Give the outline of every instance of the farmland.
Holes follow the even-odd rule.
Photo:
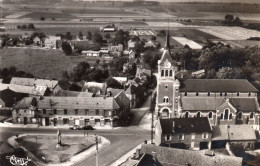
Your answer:
[[[4,49],[0,49],[0,60],[1,68],[7,67],[14,66],[19,70],[22,70],[26,72],[30,73],[39,78],[55,78],[57,79],[62,78],[62,72],[65,71],[71,72],[72,71],[74,66],[80,62],[87,60],[86,59],[86,58],[81,56],[71,57],[65,56],[62,51],[58,50],[50,50],[36,49],[14,48],[6,48]]]
[[[183,46],[188,45],[190,48],[195,49],[202,49],[202,46],[195,42],[184,37],[172,37],[172,38],[182,44]]]

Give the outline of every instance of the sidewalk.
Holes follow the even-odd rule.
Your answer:
[[[68,128],[72,126],[39,126],[36,124],[26,124],[28,125],[20,124],[15,124],[8,122],[4,121],[6,122],[0,122],[0,127],[15,128],[31,128],[46,129],[70,129]],[[96,127],[93,129],[100,129],[104,130],[102,129],[109,130],[119,129],[122,127],[115,127],[105,126],[101,126],[100,127]]]

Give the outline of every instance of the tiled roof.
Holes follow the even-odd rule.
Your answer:
[[[148,160],[146,159],[151,160],[154,152],[156,155],[157,162],[159,162],[159,165],[168,166],[184,166],[188,164],[192,165],[193,166],[241,166],[242,164],[242,158],[233,156],[229,156],[216,153],[212,158],[212,156],[208,156],[204,154],[204,151],[197,151],[180,149],[165,147],[148,144],[144,145],[142,145],[141,149],[141,153],[144,154],[149,155],[149,157],[144,157],[142,161],[136,166],[150,165],[154,163],[150,161],[146,161]]]
[[[24,78],[16,77],[12,77],[10,84],[13,84],[27,86],[34,86],[35,79],[33,78]]]
[[[54,80],[40,79],[30,78],[26,78],[12,77],[10,84],[13,84],[27,86],[32,86],[36,85],[41,86],[46,86],[51,89],[55,87],[57,85],[58,81]]]
[[[23,93],[33,95],[44,95],[47,89],[47,87],[39,86],[33,87],[35,86],[25,86],[21,85],[9,84],[1,84],[0,82],[0,91],[1,91],[5,89],[9,89],[15,92],[19,93]]]
[[[92,97],[93,95],[93,93],[87,92],[70,91],[66,90],[60,90],[62,91],[58,91],[55,95],[56,96],[71,97]]]
[[[256,136],[255,130],[249,125],[221,125],[217,126],[214,126],[213,128],[213,132],[212,139],[216,141],[217,140],[223,140],[238,141],[255,140],[257,139]]]
[[[196,133],[211,132],[211,128],[207,117],[201,117],[199,118],[180,118],[164,119],[160,119],[161,129],[162,127],[162,132],[166,134],[169,133],[169,134],[176,133]],[[173,125],[173,121],[174,123],[174,128]]]
[[[198,111],[212,111],[217,110],[220,106],[226,102],[226,99],[223,97],[182,97],[181,100],[182,110],[185,111],[193,111],[191,110]],[[253,112],[258,111],[258,109],[257,102],[255,98],[229,98],[229,102],[232,106],[236,108],[237,111],[249,112]]]
[[[249,82],[245,79],[188,79],[184,81],[183,81],[181,85],[180,91],[185,92],[258,92],[258,90]]]
[[[37,107],[41,109],[102,109],[106,110],[113,109],[119,109],[119,106],[113,97],[105,97],[107,98],[101,97],[44,97],[42,98],[37,98]],[[21,103],[22,104],[18,103],[15,108],[20,108],[27,107],[31,104],[27,101],[32,101],[32,97],[27,97],[22,100]],[[23,103],[27,103],[27,105],[25,104]]]
[[[258,109],[257,102],[255,98],[233,98],[229,99],[230,103],[238,110],[236,111],[241,111],[245,112],[246,111],[251,112],[251,111],[255,112],[253,111],[258,111]]]
[[[16,100],[16,102],[20,101],[23,97],[27,97],[27,95],[22,93],[17,93],[9,89],[5,89],[5,90],[0,91],[0,99],[5,103],[5,107],[12,107],[15,102]]]

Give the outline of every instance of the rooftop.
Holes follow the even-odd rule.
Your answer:
[[[183,81],[180,88],[180,91],[185,92],[258,92],[258,91],[250,82],[245,79],[188,79],[184,81]]]
[[[101,97],[47,97],[39,98],[40,97],[36,98],[37,102],[37,108],[42,109],[101,109],[108,110],[115,109],[119,109],[119,106],[113,97],[105,97],[107,98]],[[15,107],[15,108],[19,109],[28,108],[32,105],[31,102],[33,101],[33,97],[26,97],[18,103]]]
[[[211,129],[210,124],[207,117],[202,117],[198,118],[180,118],[164,119],[160,119],[161,129],[162,127],[162,132],[166,134],[181,133],[196,133],[211,132]],[[174,128],[173,126],[174,123]]]
[[[180,149],[171,148],[152,145],[142,145],[141,149],[141,153],[146,155],[140,162],[137,166],[149,165],[153,164],[152,159],[152,155],[155,154],[157,160],[156,165],[167,166],[185,166],[187,163],[196,166],[240,166],[242,165],[242,161],[243,159],[239,157],[229,156],[218,154],[213,155],[215,156],[208,156],[204,154],[204,151],[196,151]]]

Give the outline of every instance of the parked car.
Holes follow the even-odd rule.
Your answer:
[[[93,130],[95,129],[91,126],[90,125],[82,127],[82,130]]]
[[[75,126],[68,128],[71,130],[81,130],[81,127],[77,125],[73,125]]]

